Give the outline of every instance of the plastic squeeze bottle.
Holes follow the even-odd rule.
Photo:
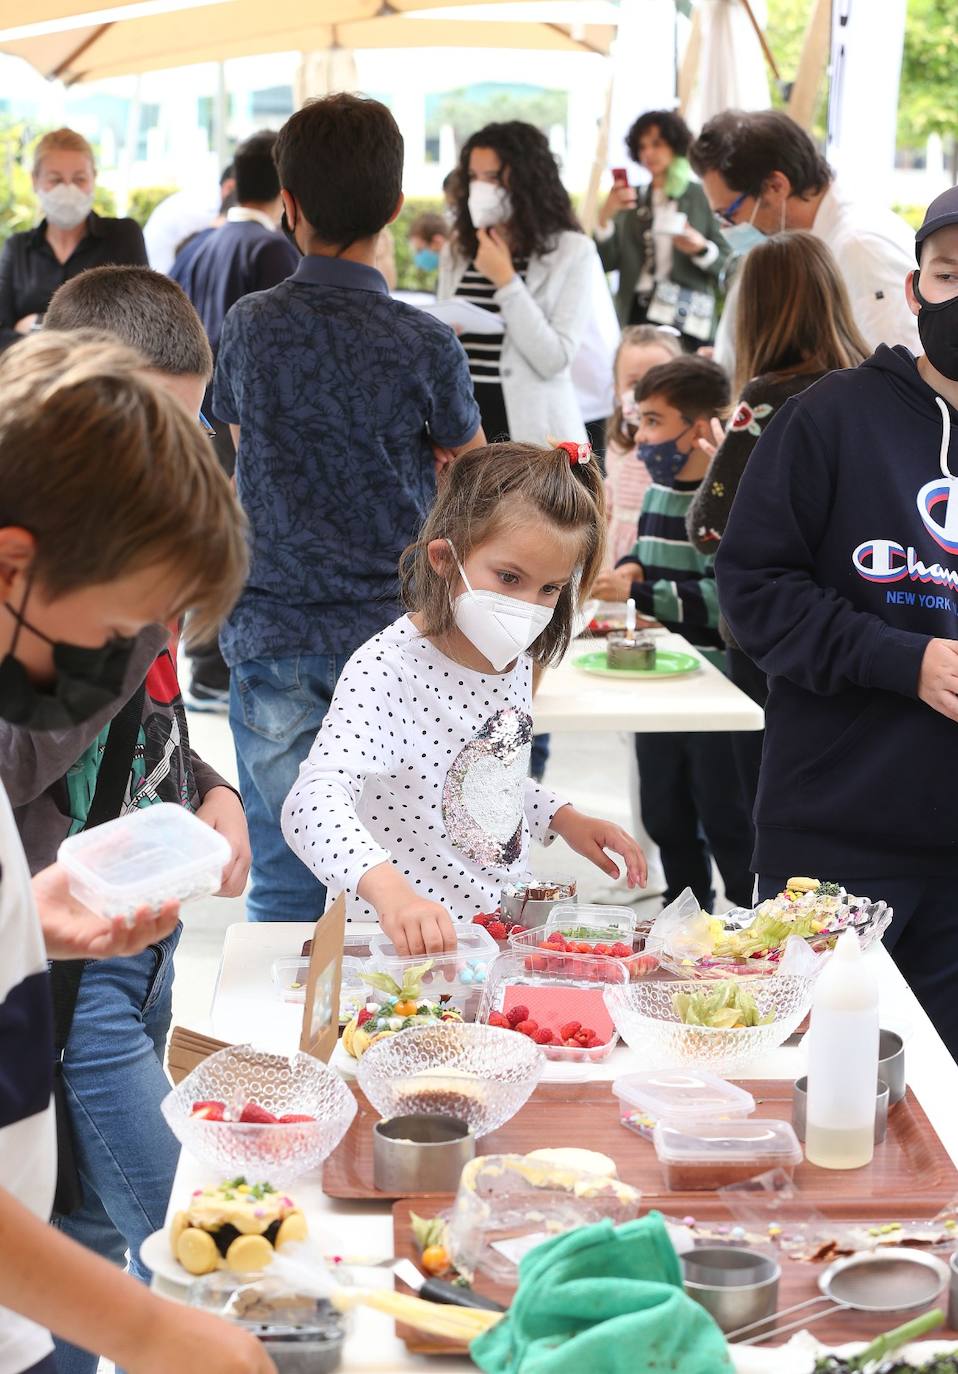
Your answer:
[[[805,1154],[809,1162],[827,1169],[855,1169],[867,1165],[873,1158],[879,1050],[879,1003],[877,982],[868,962],[864,959],[856,932],[848,928],[842,933],[827,964],[817,982],[812,1005],[809,1044]]]

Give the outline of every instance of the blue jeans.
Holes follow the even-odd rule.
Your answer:
[[[180,936],[179,927],[170,937],[136,956],[89,963],[84,971],[64,1060],[64,1083],[84,1197],[81,1209],[68,1217],[54,1216],[54,1224],[77,1242],[122,1267],[129,1249],[129,1272],[146,1282],[151,1275],[139,1260],[140,1244],[163,1225],[180,1148],[160,1113],[160,1102],[171,1088],[162,1065],[172,1012],[173,955]],[[98,1357],[58,1339],[56,1345],[58,1374],[95,1374]]]
[[[317,921],[325,909],[326,890],[286,843],[280,827],[281,810],[329,707],[335,685],[348,656],[328,654],[246,661],[232,667],[230,690],[230,720],[236,751],[240,789],[246,813],[252,852],[251,889],[246,900],[247,918],[252,921]]]

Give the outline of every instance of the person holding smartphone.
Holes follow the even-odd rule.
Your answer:
[[[620,273],[615,306],[621,326],[649,323],[677,327],[688,351],[712,343],[717,321],[716,298],[718,285],[729,251],[701,185],[693,180],[686,155],[691,142],[691,132],[680,115],[670,111],[650,111],[637,118],[625,140],[630,156],[651,174],[651,183],[638,189],[629,185],[626,169],[618,168],[613,171],[613,187],[600,210],[595,238],[603,268]]]

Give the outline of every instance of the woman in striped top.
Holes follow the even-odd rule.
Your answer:
[[[550,434],[563,439],[585,439],[585,432],[570,374],[570,365],[579,348],[589,315],[595,253],[593,243],[581,232],[545,136],[530,124],[515,121],[487,126],[469,139],[462,150],[453,239],[441,254],[438,299],[456,296],[500,318],[502,333],[466,332],[459,337],[467,353],[485,433],[490,440],[509,438],[543,444]]]

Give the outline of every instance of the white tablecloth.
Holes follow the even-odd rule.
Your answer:
[[[546,672],[533,699],[534,726],[538,732],[584,732],[617,731],[643,732],[756,730],[763,728],[764,712],[680,635],[656,630],[655,636],[658,647],[693,655],[700,661],[700,670],[686,677],[641,680],[591,675],[574,666],[574,659],[603,647],[603,640],[577,640],[560,665]]]
[[[270,969],[273,959],[297,954],[310,929],[295,923],[233,925],[228,931],[209,1027],[194,1027],[228,1040],[250,1040],[262,1049],[293,1051],[298,1045],[301,1009],[279,1001],[271,982]],[[899,1030],[906,1038],[906,1069],[908,1081],[953,1159],[958,1163],[958,1068],[885,951],[880,946],[869,953],[879,980],[883,1027]],[[384,1257],[392,1254],[391,1204],[349,1203],[325,1197],[318,1174],[299,1180],[292,1191],[309,1216],[312,1233],[319,1236],[327,1253],[349,1253]],[[442,1374],[464,1369],[462,1360],[410,1356],[395,1335],[392,1321],[374,1312],[359,1311],[345,1349],[344,1370],[349,1374],[382,1374],[417,1369]],[[750,1068],[749,1077],[794,1080],[805,1071],[802,1048],[793,1046],[777,1050]],[[211,1183],[210,1170],[183,1152],[177,1172],[169,1210],[176,1211],[195,1188]],[[620,1045],[605,1063],[589,1067],[591,1079],[610,1080],[640,1066],[630,1050]],[[387,1272],[362,1271],[361,1280],[391,1286],[391,1275]],[[153,1287],[169,1296],[183,1298],[185,1291],[157,1278]]]

